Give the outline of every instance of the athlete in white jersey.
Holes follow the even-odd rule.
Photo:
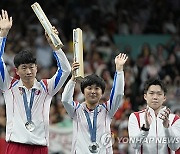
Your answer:
[[[14,63],[16,67],[16,72],[20,79],[16,79],[10,76],[8,72],[5,64],[2,57],[3,56],[7,35],[12,25],[12,17],[9,18],[7,11],[2,10],[2,14],[0,14],[0,88],[3,93],[6,105],[7,124],[6,125],[6,141],[8,142],[7,147],[6,154],[46,154],[49,152],[47,150],[49,134],[48,128],[49,124],[49,112],[51,100],[53,96],[57,93],[63,84],[70,73],[71,69],[70,65],[64,53],[59,47],[55,48],[52,43],[47,37],[49,43],[54,51],[54,55],[57,61],[58,68],[56,74],[50,79],[45,79],[40,81],[40,82],[36,80],[36,76],[37,70],[36,60],[33,56],[32,52],[28,51],[22,51],[17,54],[14,59]],[[53,27],[53,31],[58,34],[57,30]]]
[[[111,133],[110,126],[113,116],[117,110],[122,104],[122,100],[124,92],[124,77],[123,66],[128,59],[126,55],[120,53],[115,59],[116,70],[114,78],[114,81],[110,96],[110,99],[102,104],[98,104],[104,92],[105,88],[105,83],[103,79],[98,76],[94,74],[85,77],[81,84],[81,90],[85,97],[85,101],[81,104],[78,102],[73,101],[73,96],[75,84],[76,84],[74,76],[74,72],[79,66],[79,64],[75,62],[72,66],[72,77],[66,86],[62,95],[62,102],[65,108],[70,116],[73,120],[73,133],[72,150],[71,154],[89,154],[93,153],[104,154],[113,154],[111,139],[110,141]]]
[[[180,119],[177,115],[170,113],[170,109],[164,106],[163,105],[166,100],[166,92],[167,92],[166,88],[164,84],[161,80],[154,78],[153,78],[146,81],[144,91],[144,98],[147,103],[147,107],[145,110],[137,112],[132,113],[129,118],[128,129],[130,142],[134,149],[134,154],[175,154],[175,151],[179,149],[180,147]]]

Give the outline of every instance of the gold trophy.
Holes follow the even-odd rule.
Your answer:
[[[75,72],[75,78],[79,80],[83,79],[84,77],[84,72],[83,57],[83,43],[82,34],[82,30],[79,28],[75,28],[77,29],[73,29],[73,44],[74,58],[75,62],[78,62],[80,64],[79,69],[78,68]]]
[[[57,34],[53,33],[52,28],[52,26],[45,14],[42,9],[40,5],[36,2],[30,6],[32,7],[32,8],[39,20],[42,25],[47,33],[53,44],[56,48],[59,47],[61,48],[63,45],[63,44]]]

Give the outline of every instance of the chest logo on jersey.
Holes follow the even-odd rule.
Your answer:
[[[36,88],[35,95],[39,95],[40,94],[40,90],[37,90]]]
[[[37,95],[39,95],[41,91],[37,89],[36,89],[34,94]],[[23,93],[23,88],[21,87],[17,88],[19,89],[21,96]]]
[[[23,93],[22,87],[17,88],[19,89],[21,96]]]

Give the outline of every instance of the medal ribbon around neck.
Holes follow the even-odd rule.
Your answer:
[[[89,129],[90,137],[91,135],[91,140],[92,142],[96,142],[96,136],[97,124],[97,120],[98,106],[96,106],[95,110],[94,108],[93,122],[93,127],[90,119],[89,113],[85,110],[84,111],[88,125]]]
[[[26,113],[27,121],[30,122],[32,121],[32,116],[31,111],[33,103],[35,91],[35,89],[32,89],[31,93],[30,102],[29,106],[28,107],[27,96],[24,88],[22,88],[23,94],[24,105]]]

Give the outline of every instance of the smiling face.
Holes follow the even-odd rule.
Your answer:
[[[85,102],[88,108],[90,109],[94,109],[99,102],[105,90],[105,82],[102,78],[95,74],[91,74],[91,75],[86,76],[81,83],[80,88],[81,86],[81,90],[84,95],[85,99]]]
[[[102,94],[102,89],[94,84],[89,86],[88,86],[84,88],[84,91],[85,101],[88,107],[95,106],[99,103],[100,98],[101,100]]]
[[[158,111],[160,110],[164,102],[166,101],[166,97],[163,90],[162,89],[160,85],[153,85],[149,86],[149,87],[147,91],[144,95],[144,99],[146,100],[148,106],[152,108],[153,110]]]
[[[21,79],[23,83],[29,83],[31,84],[32,82],[32,85],[36,76],[37,70],[37,65],[33,63],[28,63],[30,64],[22,64],[17,67],[19,68],[16,68],[16,70],[17,76],[18,74]]]

